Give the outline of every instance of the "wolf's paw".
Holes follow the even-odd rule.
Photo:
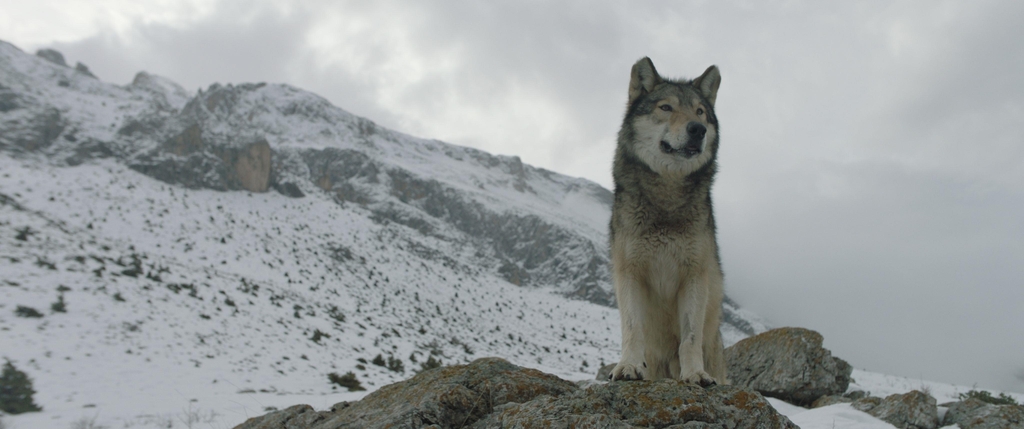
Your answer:
[[[645,379],[646,363],[641,363],[637,365],[621,362],[612,369],[609,375],[609,380],[617,381],[618,380],[641,380]]]
[[[686,383],[699,385],[703,387],[708,387],[717,384],[716,380],[704,371],[694,371],[686,374],[682,374],[680,377],[680,380]]]

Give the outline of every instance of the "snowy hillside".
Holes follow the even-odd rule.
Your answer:
[[[67,67],[53,51],[44,60],[0,41],[0,354],[32,377],[43,412],[4,417],[4,423],[20,428],[66,428],[83,418],[113,427],[230,427],[269,408],[302,402],[325,406],[364,395],[329,384],[327,374],[352,372],[367,390],[411,376],[431,357],[449,365],[491,355],[573,379],[591,378],[599,366],[619,358],[619,329],[607,272],[606,233],[611,193],[591,182],[524,165],[519,159],[402,135],[345,112],[317,96],[285,85],[215,85],[192,98],[171,81],[142,72],[126,87],[103,83],[84,70]],[[723,331],[729,344],[765,326],[729,301]]]

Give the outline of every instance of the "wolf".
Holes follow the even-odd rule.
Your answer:
[[[622,357],[609,375],[611,380],[630,380],[672,378],[703,386],[727,383],[724,353],[720,331],[723,282],[711,197],[711,187],[717,167],[716,157],[719,144],[719,128],[714,106],[721,79],[719,69],[712,64],[701,76],[691,80],[662,79],[648,57],[633,64],[628,93],[628,107],[619,134],[613,164],[614,198],[610,227],[611,262],[613,281],[621,319],[622,339]]]

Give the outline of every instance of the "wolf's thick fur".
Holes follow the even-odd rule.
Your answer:
[[[613,169],[615,188],[610,230],[613,280],[622,323],[622,357],[609,376],[615,380],[674,378],[703,385],[727,383],[723,347],[719,329],[723,294],[723,279],[716,239],[710,192],[715,171],[719,137],[714,105],[721,79],[717,66],[711,66],[695,80],[673,80],[660,77],[650,59],[645,57],[633,65],[629,90],[628,109],[619,134]]]

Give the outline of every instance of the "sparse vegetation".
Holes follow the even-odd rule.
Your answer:
[[[56,264],[44,258],[40,257],[36,259],[36,261],[35,265],[39,267],[45,268],[51,270],[57,270]]]
[[[326,338],[332,337],[328,334],[323,332],[318,329],[315,329],[311,339],[314,343],[320,344],[321,339]]]
[[[405,370],[403,362],[399,359],[389,355],[387,362],[387,368],[394,372],[404,373]]]
[[[15,310],[15,315],[19,317],[32,318],[39,318],[43,317],[43,314],[34,308],[26,306],[18,305]]]
[[[66,304],[64,300],[64,296],[62,292],[58,297],[57,301],[51,304],[51,311],[55,313],[66,313]]]
[[[394,357],[395,356],[390,356],[385,360],[381,354],[379,354],[370,362],[375,365],[387,368],[391,371],[396,372],[404,372],[405,370],[403,362],[399,359]]]
[[[72,429],[106,429],[109,427],[107,426],[96,423],[96,416],[91,417],[82,417],[77,420],[73,421],[70,427]]]
[[[998,396],[993,396],[991,392],[983,390],[975,390],[973,389],[965,393],[958,394],[960,401],[972,398],[991,404],[998,405],[1020,405],[1016,400],[1016,399],[1004,393],[999,393]]]
[[[192,402],[196,401],[193,399],[188,403],[188,408],[183,410],[182,414],[178,418],[185,427],[190,429],[195,427],[199,427],[198,424],[205,423],[204,427],[213,423],[217,418],[219,414],[214,411],[203,411],[199,409],[192,409]]]
[[[131,277],[136,278],[143,273],[142,262],[138,254],[133,253],[130,256],[132,260],[129,264],[129,267],[121,272],[121,274],[127,276]],[[118,259],[118,264],[123,266],[124,264]]]
[[[349,391],[364,391],[366,390],[361,384],[354,373],[350,371],[343,375],[339,375],[334,372],[328,374],[328,380],[332,383],[345,388]]]
[[[35,234],[35,231],[32,231],[30,227],[27,226],[16,230],[17,233],[15,237],[18,240],[23,241],[27,241],[30,236]]]
[[[442,361],[436,358],[431,354],[426,361],[421,364],[421,368],[418,372],[424,371],[442,366]]]
[[[19,414],[27,412],[33,412],[43,410],[33,402],[34,391],[31,380],[26,373],[17,369],[10,361],[5,359],[5,363],[0,374],[0,411],[12,414]]]
[[[344,323],[346,320],[345,314],[344,316],[337,307],[338,306],[330,305],[327,311],[328,315],[333,319],[339,322]]]
[[[381,354],[378,354],[371,362],[372,364],[383,367],[386,367],[387,363],[386,362]]]

